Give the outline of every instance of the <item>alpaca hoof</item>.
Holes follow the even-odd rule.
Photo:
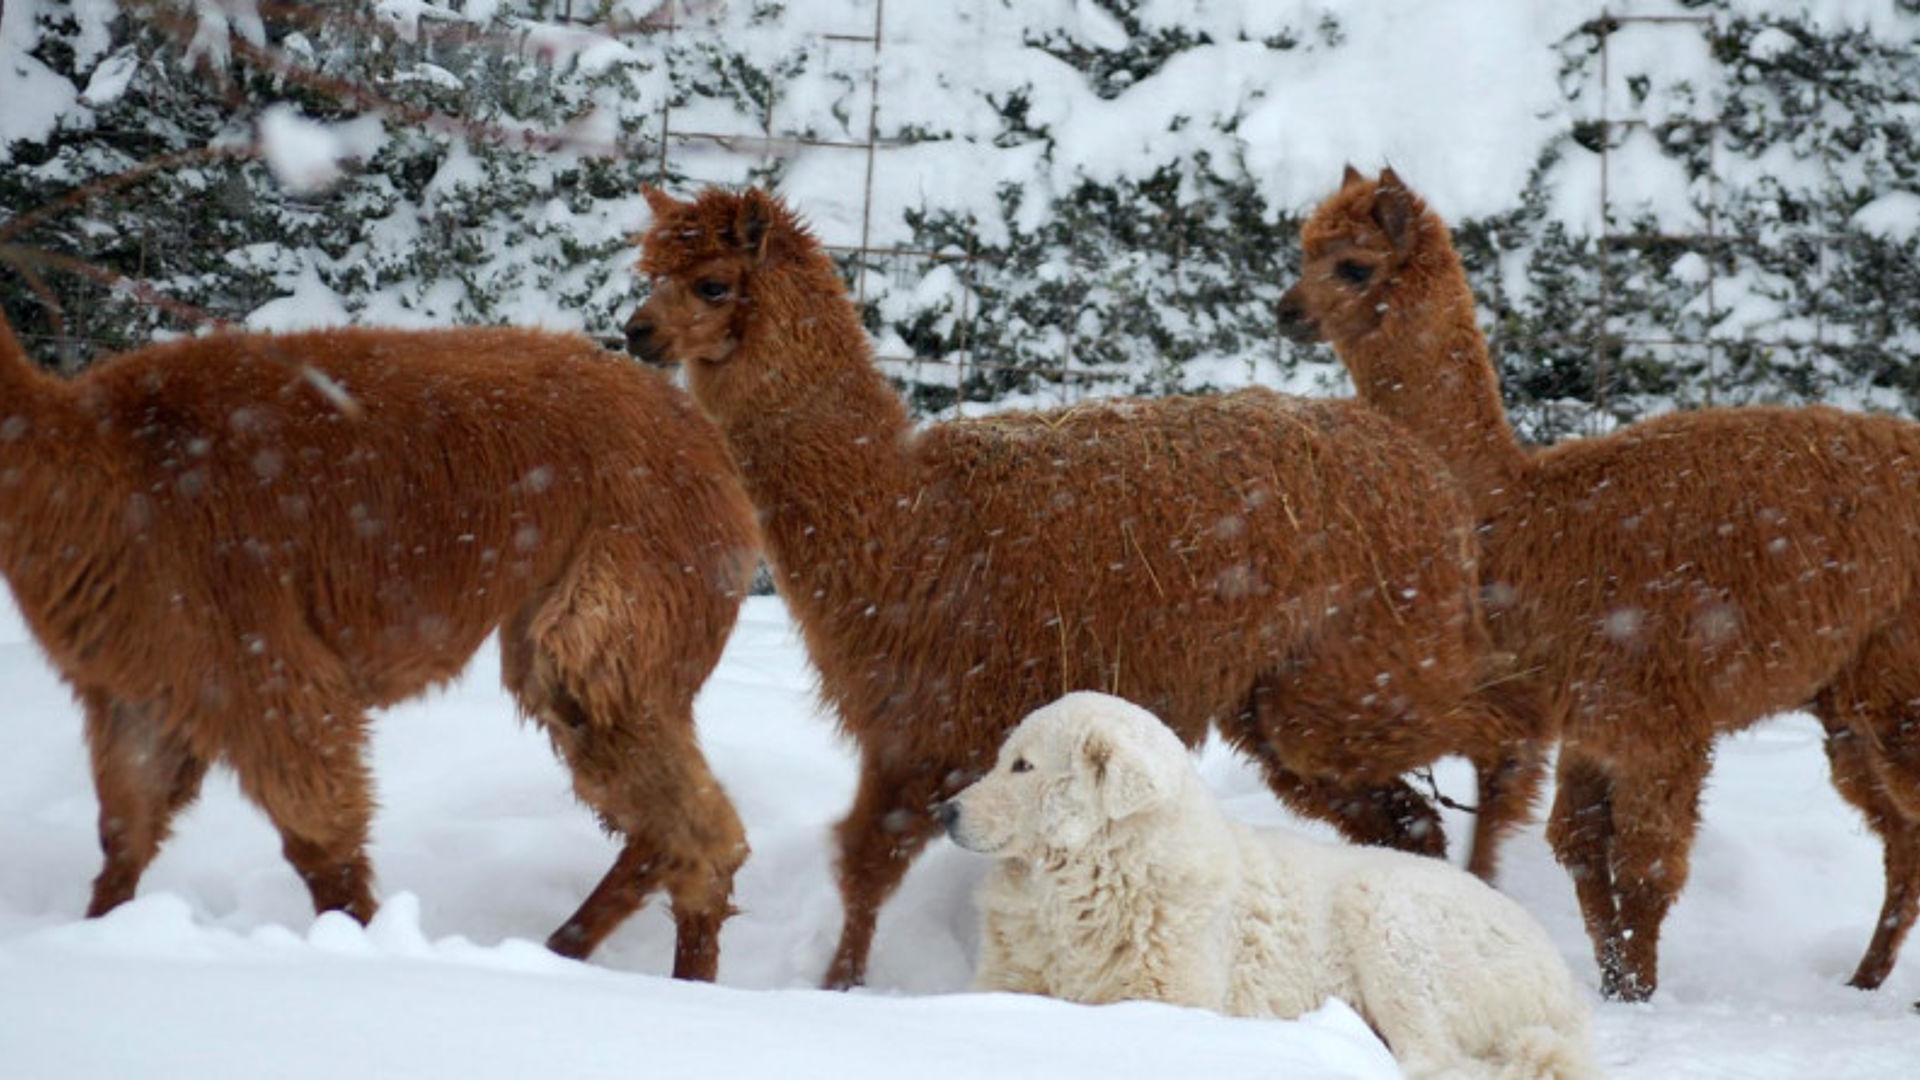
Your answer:
[[[823,979],[821,986],[823,990],[840,991],[850,990],[864,985],[864,972],[856,969],[853,965],[836,958]]]
[[[713,982],[717,977],[720,954],[718,939],[718,919],[712,920],[691,920],[678,929],[672,978],[688,981]]]
[[[547,948],[555,954],[571,959],[584,961],[592,950],[592,944],[587,939],[583,929],[574,923],[567,923],[552,933],[545,943]]]
[[[1605,999],[1625,1003],[1643,1003],[1650,999],[1655,989],[1652,979],[1644,981],[1636,976],[1609,970],[1603,974],[1601,985],[1601,994]]]
[[[1893,966],[1891,955],[1883,959],[1870,956],[1862,961],[1848,981],[1848,986],[1865,991],[1878,989],[1890,973]]]
[[[711,983],[717,980],[718,959],[717,955],[686,959],[676,958],[671,976],[674,980]]]

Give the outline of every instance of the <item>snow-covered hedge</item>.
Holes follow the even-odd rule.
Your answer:
[[[912,253],[846,256],[881,353],[924,411],[1125,391],[1162,392],[1258,382],[1319,390],[1343,384],[1328,355],[1279,342],[1271,308],[1296,267],[1296,227],[1346,165],[1392,164],[1454,222],[1523,427],[1545,438],[1680,404],[1822,399],[1912,410],[1920,375],[1920,0],[1642,0],[890,0],[626,0],[315,3],[299,18],[243,0],[7,0],[0,44],[0,201],[18,211],[161,154],[259,145],[261,156],[196,158],[49,218],[20,238],[42,250],[91,259],[221,316],[273,327],[352,319],[383,322],[534,321],[613,333],[635,294],[626,239],[646,222],[639,183],[774,182],[832,244]],[[0,296],[49,359],[74,364],[178,322],[147,303],[50,270],[68,342],[16,276]]]

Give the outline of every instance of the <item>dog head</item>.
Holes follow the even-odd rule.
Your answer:
[[[1086,848],[1125,824],[1141,818],[1175,799],[1192,768],[1183,743],[1151,713],[1121,699],[1100,693],[1076,692],[1031,713],[1007,736],[992,771],[940,807],[940,816],[954,842],[975,852],[1029,860]]]

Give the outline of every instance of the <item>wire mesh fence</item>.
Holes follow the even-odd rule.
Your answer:
[[[1690,111],[1679,116],[1648,99],[1635,74],[1663,54],[1704,53],[1713,47],[1717,15],[1617,13],[1602,5],[1588,24],[1598,41],[1598,65],[1575,125],[1595,154],[1598,233],[1586,241],[1594,286],[1556,331],[1493,335],[1497,349],[1521,353],[1556,352],[1583,355],[1582,402],[1563,397],[1517,403],[1536,412],[1585,412],[1536,426],[1558,432],[1605,427],[1634,392],[1633,370],[1654,369],[1683,373],[1670,381],[1672,403],[1683,407],[1739,400],[1739,376],[1758,363],[1802,368],[1849,346],[1823,316],[1824,281],[1832,248],[1859,239],[1827,223],[1810,222],[1794,236],[1815,261],[1805,315],[1791,334],[1756,335],[1728,315],[1722,280],[1758,238],[1731,233],[1717,208],[1721,194],[1719,86],[1699,86]],[[1045,364],[1015,363],[975,350],[976,323],[1000,314],[979,302],[976,275],[995,258],[974,250],[929,250],[872,241],[877,178],[887,175],[889,155],[909,144],[883,136],[888,88],[880,67],[888,42],[885,0],[871,0],[863,14],[849,4],[849,24],[824,36],[826,61],[860,89],[851,109],[864,116],[864,138],[821,138],[785,121],[780,101],[770,98],[756,128],[706,129],[664,105],[659,116],[660,177],[737,178],[744,156],[768,172],[779,159],[805,154],[843,157],[847,198],[858,198],[856,233],[826,237],[828,248],[842,259],[853,293],[865,305],[879,293],[947,291],[956,326],[939,353],[883,351],[881,361],[906,382],[958,386],[974,376],[1033,376],[1043,379],[1066,402],[1118,377],[1109,367],[1079,361],[1095,328],[1067,318],[1058,328],[1055,357]],[[1669,272],[1677,257],[1686,255],[1689,271],[1698,275],[1698,301],[1674,323],[1652,326],[1630,283]],[[646,33],[672,37],[714,32],[710,8],[669,3]],[[1676,171],[1672,131],[1689,128],[1691,143],[1680,153],[1695,176]],[[1690,220],[1644,210],[1649,204],[1693,206]],[[1069,252],[1065,265],[1089,270],[1100,260]],[[1276,321],[1269,335],[1276,356],[1285,350]],[[1689,190],[1682,200],[1656,189],[1677,184]],[[1079,281],[1064,286],[1070,292],[1093,287]]]
[[[1617,12],[1600,4],[1585,26],[1597,56],[1574,94],[1572,141],[1590,150],[1569,190],[1591,194],[1593,230],[1575,239],[1580,288],[1552,318],[1510,323],[1488,310],[1495,351],[1509,358],[1509,391],[1521,426],[1553,435],[1603,428],[1658,394],[1661,408],[1750,400],[1758,368],[1772,371],[1760,384],[1821,391],[1829,368],[1876,374],[1896,362],[1830,312],[1861,272],[1834,254],[1862,241],[1858,233],[1818,215],[1763,237],[1721,208],[1728,201],[1726,87],[1698,84],[1683,101],[1647,91],[1644,72],[1663,65],[1713,71],[1723,30],[1719,14]],[[752,108],[718,108],[677,88],[700,81],[695,65],[720,53],[739,19],[729,20],[729,0],[666,0],[636,18],[596,0],[555,0],[539,14],[636,47],[669,69],[650,124],[623,133],[615,150],[660,181],[683,184],[772,176],[804,159],[810,172],[834,177],[821,205],[803,206],[846,271],[850,290],[866,309],[889,374],[922,390],[922,411],[935,413],[967,403],[964,387],[1038,386],[1061,403],[1118,388],[1181,387],[1177,357],[1148,373],[1115,361],[1113,280],[1129,272],[1180,277],[1191,272],[1180,241],[1205,208],[1171,203],[1161,223],[1166,249],[1136,271],[1117,269],[1112,233],[1101,246],[1086,239],[1098,229],[1066,228],[1051,259],[1047,312],[1017,352],[1005,349],[1005,278],[1028,271],[968,234],[946,244],[902,240],[900,191],[912,188],[916,141],[891,108],[889,0],[842,0],[824,17],[810,11],[809,63],[834,83],[833,123],[823,135],[818,101],[792,101],[779,78],[751,85]],[[1797,317],[1759,325],[1738,316],[1749,281],[1741,272],[1764,248],[1768,258],[1798,260],[1804,268],[1785,301]],[[1258,292],[1240,303],[1256,330],[1232,347],[1264,353],[1279,368],[1298,360]],[[1680,308],[1647,303],[1651,285],[1678,274],[1691,275],[1690,302]],[[1276,292],[1293,270],[1294,243],[1275,242],[1267,290]],[[449,45],[519,49],[469,29],[449,37]],[[1102,208],[1068,206],[1056,212],[1098,217]],[[1188,295],[1178,282],[1161,295]],[[918,318],[925,333],[900,329]]]

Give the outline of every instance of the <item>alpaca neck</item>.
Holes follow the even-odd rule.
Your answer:
[[[912,497],[911,424],[903,402],[874,366],[864,334],[841,293],[824,303],[785,305],[759,300],[760,309],[811,312],[786,326],[768,319],[748,334],[732,363],[745,371],[780,368],[786,377],[734,402],[721,421],[749,495],[760,512],[763,537],[790,603],[836,605],[863,601],[852,593],[873,588],[884,568],[880,566],[890,543],[903,535]]]
[[[1337,350],[1352,375],[1359,395],[1367,404],[1401,425],[1439,454],[1479,507],[1511,490],[1525,466],[1525,458],[1507,420],[1484,338],[1475,321],[1473,300],[1455,256],[1449,272],[1438,276],[1441,288],[1427,288],[1424,300],[1415,289],[1403,288],[1385,300],[1388,310],[1378,328],[1353,340],[1336,343]]]

